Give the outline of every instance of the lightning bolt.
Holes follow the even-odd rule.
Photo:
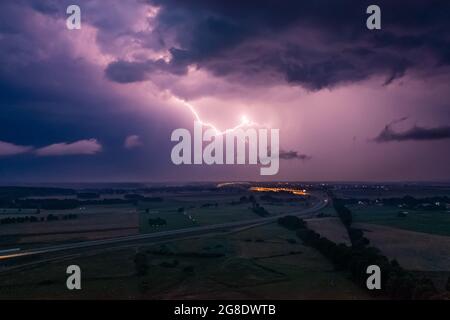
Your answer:
[[[237,125],[231,128],[223,130],[223,131],[219,129],[214,125],[211,123],[203,121],[193,105],[185,100],[178,97],[172,94],[171,95],[172,99],[186,107],[193,115],[196,121],[200,122],[202,125],[210,128],[214,130],[216,134],[216,136],[221,135],[228,134],[226,133],[232,132],[240,128],[252,126],[260,126],[256,122],[249,120],[245,115],[241,117],[241,122]]]

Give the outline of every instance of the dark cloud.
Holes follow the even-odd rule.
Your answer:
[[[105,70],[106,77],[110,80],[120,83],[127,83],[140,82],[149,79],[150,74],[153,72],[166,72],[179,75],[186,74],[187,70],[187,64],[179,63],[183,58],[184,51],[172,48],[171,51],[174,60],[168,63],[161,59],[156,60],[140,61],[131,62],[120,60],[110,63]]]
[[[409,129],[401,132],[393,129],[394,125],[403,121],[407,119],[406,117],[393,121],[386,126],[374,140],[374,141],[378,143],[382,143],[394,141],[418,141],[435,140],[450,139],[450,126],[442,126],[430,128],[421,127],[416,125]]]
[[[284,160],[310,160],[312,157],[308,155],[299,153],[298,151],[290,150],[288,151],[280,150],[279,157]]]
[[[190,63],[206,69],[218,76],[239,78],[248,85],[252,82],[285,81],[315,90],[363,80],[375,75],[384,76],[384,85],[389,85],[395,80],[404,76],[408,69],[433,67],[450,64],[450,43],[447,38],[442,36],[442,32],[449,29],[450,23],[445,12],[450,12],[450,3],[443,1],[410,1],[406,9],[403,4],[380,0],[377,4],[382,8],[382,31],[368,31],[365,26],[366,15],[365,10],[371,2],[346,0],[338,1],[246,1],[237,5],[230,1],[202,1],[152,0],[148,2],[161,7],[155,33],[162,36],[175,33],[176,45],[169,48],[173,56],[169,66],[177,65],[176,69],[162,65],[155,69],[182,74]],[[141,73],[154,72],[154,68],[146,68],[142,71],[136,71],[135,66],[118,61],[124,74],[137,73],[132,81],[141,81],[148,78]],[[109,78],[120,82],[120,78]],[[422,65],[428,60],[429,65]]]
[[[410,0],[406,9],[404,3],[385,0],[377,1],[382,10],[382,30],[370,31],[365,28],[366,8],[373,2],[348,0],[332,1],[323,0],[311,1],[285,0],[248,0],[237,5],[234,1],[220,0],[141,0],[126,2],[112,1],[106,10],[101,1],[79,1],[83,14],[83,20],[98,28],[97,40],[104,52],[117,53],[113,43],[117,38],[127,38],[131,42],[153,50],[170,50],[172,61],[132,59],[120,55],[105,70],[107,78],[118,83],[129,83],[149,80],[154,72],[165,72],[183,76],[190,64],[208,70],[217,76],[230,77],[247,85],[283,81],[312,90],[318,90],[361,81],[377,75],[384,78],[381,84],[388,85],[402,77],[410,70],[435,68],[450,65],[450,39],[445,36],[450,28],[450,2],[442,0],[432,1]],[[27,4],[35,10],[48,15],[63,15],[65,7],[70,1],[55,1],[19,0],[19,5]],[[133,18],[144,11],[144,3],[158,6],[160,10],[155,19],[155,25],[147,30],[133,31]],[[0,28],[15,30],[15,18],[4,16],[0,21]]]
[[[99,39],[88,38],[93,29],[86,25],[90,19],[99,19],[96,15],[107,15],[111,7],[130,19],[117,19],[111,14],[112,25],[119,21],[126,24],[134,21],[134,14],[121,9],[122,1],[111,1],[107,6],[101,1],[79,1],[82,11],[82,31],[70,31],[65,28],[66,7],[74,2],[62,0],[46,1],[19,0],[15,1],[0,1],[0,99],[0,181],[40,176],[42,180],[71,178],[91,179],[90,176],[102,179],[117,172],[121,168],[128,172],[141,172],[143,159],[154,164],[151,169],[166,166],[167,159],[154,157],[149,160],[146,156],[155,145],[170,154],[170,146],[161,143],[158,134],[169,136],[170,126],[166,125],[167,121],[156,112],[143,114],[134,110],[153,107],[154,101],[131,99],[132,95],[118,94],[111,83],[104,80],[103,67],[94,59],[101,58],[97,52]],[[125,155],[123,149],[123,139],[129,132],[146,133],[155,139],[142,137],[149,149],[142,148],[131,154]],[[42,155],[68,154],[62,161],[50,156],[33,156],[37,154]],[[107,28],[98,30],[99,37],[107,32]],[[80,157],[77,154],[95,154],[91,157]],[[94,137],[99,140],[82,140],[87,137]],[[96,4],[100,10],[91,10]],[[159,124],[150,127],[149,122]],[[133,113],[126,110],[133,108]]]
[[[160,77],[160,73],[180,76],[187,75],[188,66],[194,66],[222,78],[238,90],[261,84],[269,89],[273,83],[296,85],[315,90],[334,87],[364,80],[374,76],[381,78],[380,84],[388,85],[407,74],[425,70],[424,74],[445,73],[450,62],[449,27],[450,2],[417,0],[403,1],[378,0],[382,10],[382,31],[368,31],[365,26],[365,8],[373,1],[329,0],[304,1],[246,0],[239,3],[227,0],[109,0],[78,0],[82,13],[82,32],[65,30],[66,7],[74,2],[69,0],[17,0],[0,2],[0,151],[1,157],[0,180],[28,176],[42,179],[68,177],[80,178],[83,172],[88,179],[117,177],[118,172],[134,172],[139,180],[144,172],[153,179],[164,176],[168,165],[171,145],[160,137],[168,137],[175,123],[189,115],[176,116],[176,111],[164,109],[165,102],[152,92],[142,98],[139,86],[130,86],[122,91],[104,77],[120,84],[153,80],[157,85],[148,88],[176,89],[178,79]],[[100,152],[91,157],[64,157],[64,161],[51,157],[35,157],[33,151],[42,146],[54,146],[46,153],[73,154],[79,147],[83,153],[94,153],[100,147],[93,141],[70,144],[93,136],[102,143]],[[440,128],[430,129],[418,127],[399,133],[389,126],[380,142],[408,133],[416,138],[434,130],[433,137],[445,135]],[[201,96],[215,95],[207,80],[193,78],[183,93],[193,89]],[[136,148],[135,152],[124,152],[123,139],[132,132],[138,135],[145,148]],[[308,160],[310,156],[287,150],[281,154],[281,159]],[[160,8],[157,16],[152,16],[146,4],[155,4]],[[239,90],[233,97],[246,98]],[[108,67],[102,64],[111,58],[113,62]],[[329,128],[320,134],[331,135]],[[136,109],[149,110],[139,114]],[[248,101],[253,100],[249,89]]]
[[[113,81],[120,83],[126,83],[139,82],[147,79],[147,73],[153,69],[150,63],[138,62],[116,61],[108,65],[105,71],[107,78]]]

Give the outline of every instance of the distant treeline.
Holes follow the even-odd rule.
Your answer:
[[[217,191],[215,185],[210,184],[206,185],[196,185],[174,186],[149,187],[145,188],[85,188],[78,190],[69,188],[53,187],[44,187],[0,186],[0,198],[7,198],[14,199],[28,197],[57,196],[64,195],[91,194],[128,194],[139,193],[170,192],[199,191]]]
[[[316,232],[308,228],[306,222],[294,216],[289,216],[278,219],[278,224],[291,230],[295,230],[298,237],[302,240],[304,244],[312,247],[316,249],[332,262],[336,270],[348,272],[356,283],[365,288],[368,275],[366,272],[368,265],[378,265],[382,271],[381,282],[381,290],[370,291],[371,293],[384,295],[394,299],[428,299],[436,297],[438,292],[430,279],[423,278],[419,278],[412,273],[402,268],[395,260],[391,261],[376,248],[368,246],[368,242],[364,241],[363,234],[355,231],[352,240],[352,246],[348,246],[344,244],[337,244],[322,236]],[[343,211],[340,216],[344,218],[345,223],[349,224],[348,211],[343,210],[339,203],[338,209]]]
[[[299,202],[303,202],[307,201],[306,197],[284,197],[282,198],[274,196],[277,193],[266,193],[266,194],[259,196],[260,200],[273,203],[280,203]],[[283,193],[287,195],[291,195],[291,193],[289,192],[278,192],[278,194]]]
[[[69,220],[77,219],[79,215],[75,214],[71,214],[57,215],[50,214],[45,217],[32,216],[10,217],[0,219],[0,224],[6,224],[27,223],[31,223],[48,221]]]
[[[100,194],[99,193],[89,192],[83,192],[81,193],[77,193],[77,198],[82,199],[96,199],[100,198]]]
[[[219,204],[216,202],[214,203],[205,203],[201,205],[201,208],[218,207]]]
[[[381,203],[388,206],[402,206],[408,209],[414,209],[419,208],[422,210],[439,210],[443,209],[446,204],[450,204],[450,197],[446,196],[437,196],[433,197],[417,198],[410,196],[406,196],[402,197],[398,197],[377,199],[359,198],[355,198],[339,199],[339,202],[343,205],[352,205],[357,204],[361,202],[369,204],[376,204]],[[436,205],[437,202],[440,205]]]
[[[71,189],[58,188],[38,187],[0,187],[0,199],[13,199],[33,196],[37,197],[44,196],[53,196],[72,195],[76,194],[76,191]]]
[[[167,221],[166,220],[159,217],[158,218],[152,219],[153,218],[148,219],[148,224],[152,226],[162,226],[167,225]]]
[[[258,198],[262,201],[273,203],[279,203],[300,202],[304,202],[308,200],[304,197],[276,197],[276,194],[279,194],[284,192],[277,192],[279,193],[271,192],[266,192]],[[254,195],[251,195],[247,196],[241,196],[239,200],[230,202],[231,205],[236,205],[248,203],[256,203],[257,201]],[[289,195],[291,195],[291,193],[287,192],[284,194]]]
[[[73,209],[89,205],[107,205],[130,204],[135,204],[139,201],[146,202],[160,202],[164,199],[160,197],[147,197],[141,196],[139,197],[133,197],[126,199],[118,199],[116,198],[112,199],[90,200],[68,199],[16,199],[12,200],[6,199],[0,199],[0,207],[5,208],[17,208],[28,209],[39,208],[47,210],[56,210]]]
[[[256,197],[255,199],[254,195],[249,195],[248,197],[246,196],[241,196],[238,201],[233,201],[229,203],[232,205],[237,205],[249,203],[256,203]]]

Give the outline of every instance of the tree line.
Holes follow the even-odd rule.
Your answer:
[[[8,217],[0,219],[0,224],[6,224],[27,223],[31,223],[48,221],[69,220],[77,219],[79,215],[75,214],[70,214],[58,215],[50,214],[45,217],[30,216]]]
[[[144,197],[146,196],[134,197],[132,196],[126,199],[113,198],[109,199],[90,200],[68,199],[0,199],[0,207],[5,208],[15,208],[30,209],[39,208],[47,210],[57,210],[74,209],[89,205],[110,205],[131,204],[136,205],[140,202],[162,202],[164,198],[158,197]]]
[[[402,197],[395,197],[378,199],[366,198],[353,198],[339,199],[338,201],[343,205],[354,205],[362,202],[367,204],[374,205],[382,203],[383,205],[390,206],[400,206],[406,209],[417,209],[429,211],[434,211],[445,210],[447,204],[450,204],[450,197],[446,196],[438,196],[417,198],[407,195]]]
[[[366,272],[368,265],[378,265],[382,271],[381,280],[381,290],[370,291],[375,295],[386,296],[395,299],[428,299],[437,297],[438,292],[431,280],[424,278],[419,278],[412,273],[404,269],[394,260],[390,261],[387,257],[383,255],[379,249],[368,245],[364,239],[362,232],[352,231],[354,239],[351,246],[343,244],[337,244],[322,236],[313,230],[309,229],[305,221],[294,216],[289,216],[278,219],[278,223],[282,226],[291,230],[296,231],[296,235],[302,240],[304,244],[313,247],[331,261],[335,268],[337,270],[349,273],[353,281],[365,289],[368,275]],[[351,212],[339,207],[339,215],[347,227],[351,225]]]

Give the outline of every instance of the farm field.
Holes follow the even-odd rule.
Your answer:
[[[360,228],[364,230],[364,234],[374,246],[378,247],[381,251],[391,259],[395,259],[405,268],[409,270],[426,271],[450,271],[450,237],[442,236],[412,231],[402,230],[397,228],[365,223],[356,223],[355,227]]]
[[[232,299],[357,299],[368,298],[366,294],[349,280],[347,275],[336,272],[330,263],[321,255],[313,249],[293,240],[295,234],[275,224],[271,224],[243,231],[195,239],[187,239],[140,247],[138,252],[144,252],[148,258],[148,273],[141,276],[136,275],[134,260],[136,249],[123,249],[79,257],[74,260],[68,259],[61,262],[52,262],[21,271],[16,271],[12,276],[8,274],[0,274],[0,298],[14,298],[39,297],[47,299],[69,299],[73,298],[100,299],[216,299],[223,298]],[[84,276],[83,290],[72,292],[65,289],[65,268],[68,264],[76,262],[82,268]]]
[[[443,235],[450,236],[450,213],[448,212],[437,211],[437,212],[410,210],[406,210],[409,213],[404,217],[399,217],[398,213],[405,210],[395,207],[383,206],[348,206],[353,212],[355,222],[376,224],[414,231],[439,235]]]
[[[342,223],[339,218],[333,217],[328,218],[320,218],[306,219],[307,223],[310,228],[318,233],[322,236],[338,244],[341,243],[348,245],[351,245],[347,230]]]
[[[103,206],[99,208],[89,208],[85,211],[65,210],[60,210],[50,213],[55,216],[60,216],[59,220],[51,221],[41,221],[29,223],[24,223],[4,224],[0,225],[0,231],[4,240],[0,244],[0,248],[15,245],[26,246],[40,244],[71,241],[77,241],[90,240],[135,234],[139,233],[138,215],[134,208],[130,207],[124,207],[118,208],[114,206]],[[62,219],[62,216],[76,212],[76,219]],[[49,213],[43,212],[35,217],[45,219]]]
[[[4,270],[0,275],[0,298],[91,299],[371,299],[367,292],[352,280],[348,271],[336,271],[333,264],[313,247],[304,245],[295,232],[272,223],[264,225],[245,227],[231,231],[222,231],[201,235],[180,236],[176,239],[162,239],[157,241],[128,243],[118,246],[67,252],[58,258],[11,271]],[[20,213],[10,209],[2,217],[23,217],[27,215],[38,217],[38,222],[15,222],[0,225],[2,236],[1,249],[19,248],[23,250],[56,244],[117,237],[233,222],[299,212],[317,203],[317,198],[307,195],[294,197],[289,192],[251,192],[244,190],[208,191],[146,193],[147,202],[137,194],[129,201],[98,205],[86,204],[73,209],[43,210],[23,209]],[[447,213],[409,210],[406,216],[399,216],[400,207],[369,205],[349,205],[354,217],[353,227],[362,229],[372,245],[378,248],[390,259],[395,259],[405,268],[434,280],[439,288],[445,288],[445,282],[450,272],[450,242]],[[337,244],[351,245],[348,234],[333,206],[329,205],[304,218],[309,228]],[[66,273],[65,269],[69,264],[79,265],[83,271],[83,290],[71,292],[65,288]],[[145,258],[144,273],[138,268],[137,257]],[[59,218],[49,220],[49,214]]]
[[[252,194],[244,189],[231,192],[210,191],[206,192],[175,192],[144,194],[148,197],[161,197],[160,201],[138,201],[134,203],[91,205],[81,205],[77,208],[53,210],[21,209],[10,208],[2,210],[1,219],[11,218],[32,217],[38,222],[13,223],[1,224],[0,229],[3,239],[0,245],[0,249],[18,246],[22,248],[27,248],[48,243],[70,242],[100,239],[130,235],[140,233],[149,233],[198,226],[245,220],[259,218],[258,214],[252,211],[252,204],[247,200],[240,202],[241,197],[248,197]],[[273,203],[259,199],[261,195],[256,195],[256,199],[271,215],[276,214],[294,212],[304,209],[310,204],[303,202],[283,202]],[[70,196],[58,196],[57,200],[70,199]],[[59,218],[48,222],[49,215]],[[63,219],[68,215],[74,215],[75,219]],[[284,199],[282,194],[279,199]],[[109,195],[103,195],[105,199]],[[47,199],[55,199],[54,196]]]
[[[252,211],[252,204],[248,202],[240,203],[238,201],[243,195],[247,195],[247,191],[242,193],[220,194],[208,193],[191,195],[191,199],[187,194],[179,195],[173,195],[161,202],[151,203],[142,203],[138,205],[140,218],[140,233],[147,233],[189,227],[239,221],[258,218],[259,216]],[[281,214],[294,213],[307,208],[307,204],[301,202],[281,203],[274,204],[266,201],[259,200],[257,197],[259,203],[272,215]],[[166,223],[165,225],[153,225],[149,222],[159,218],[164,219]]]

